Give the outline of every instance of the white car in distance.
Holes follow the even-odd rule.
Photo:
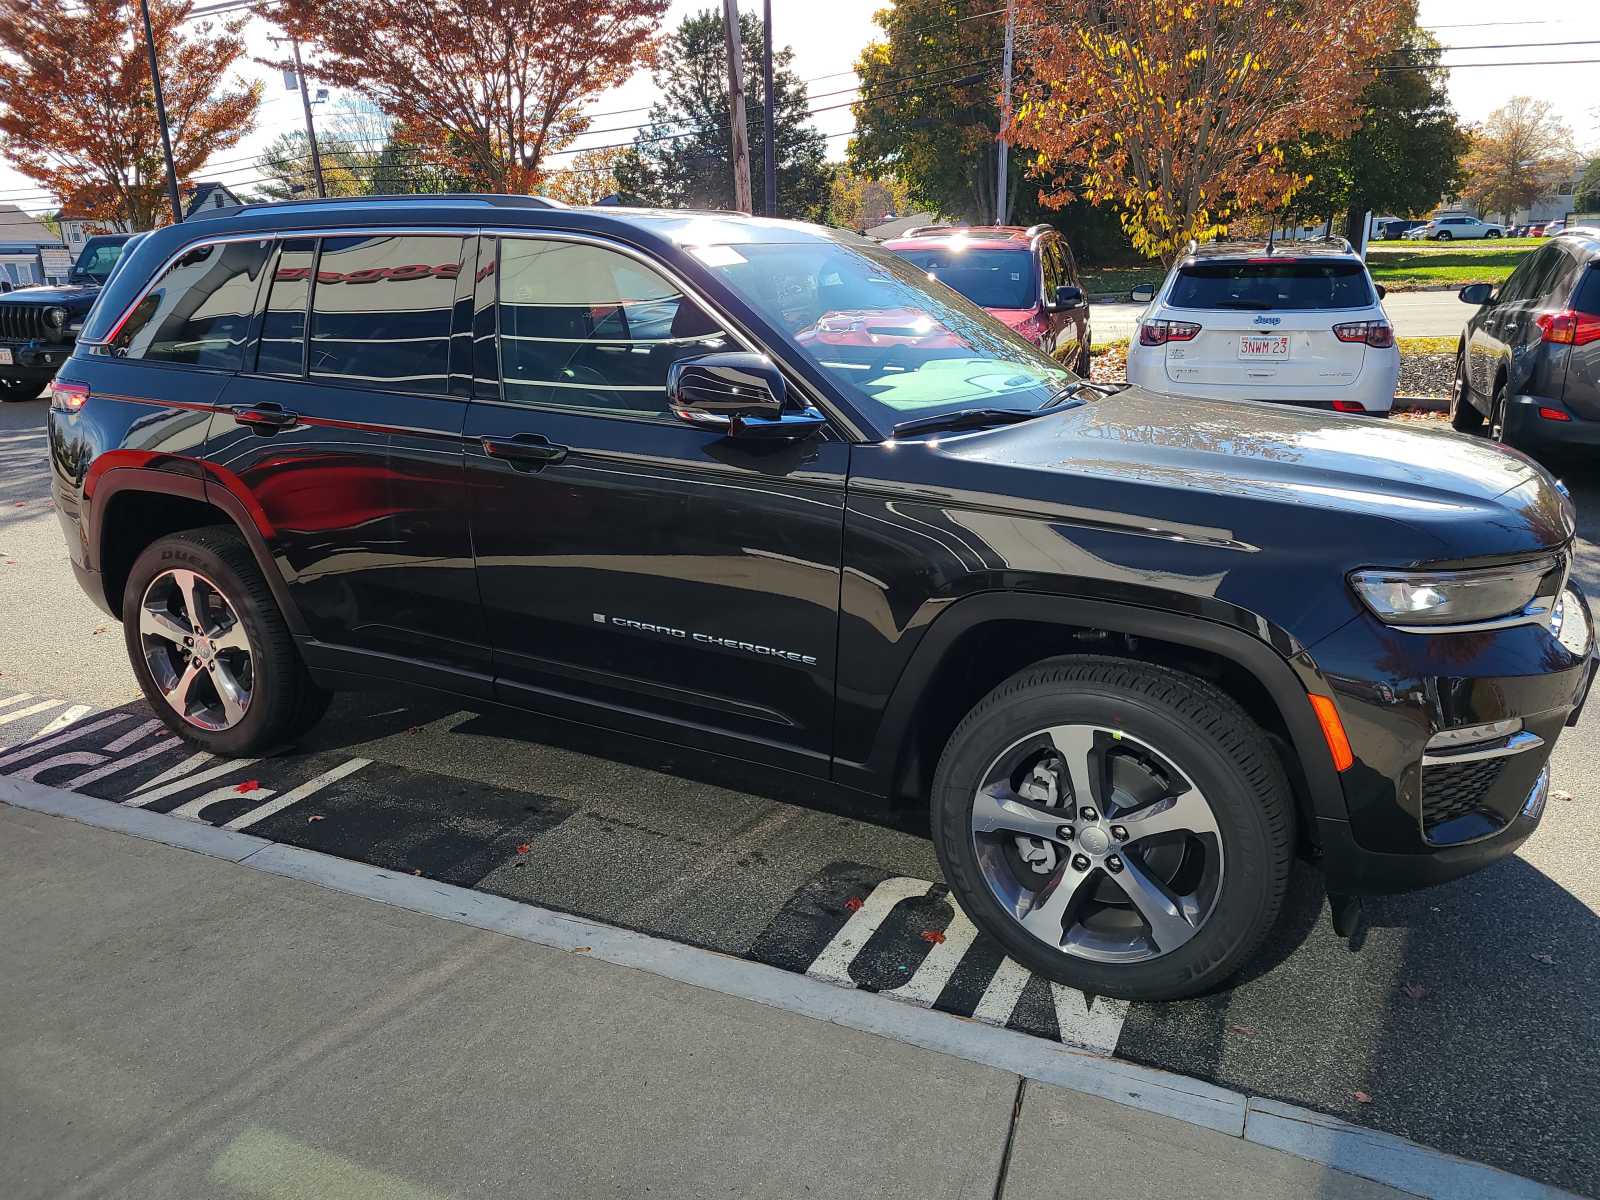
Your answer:
[[[1415,240],[1498,239],[1505,235],[1504,226],[1485,222],[1476,217],[1459,214],[1448,214],[1432,218],[1422,225],[1408,231],[1402,236],[1406,239]]]
[[[1342,238],[1312,243],[1217,243],[1190,247],[1158,289],[1134,289],[1133,300],[1150,300],[1130,341],[1127,362],[1128,382],[1151,392],[1175,396],[1259,401],[1356,414],[1386,415],[1392,406],[1400,362],[1393,327],[1382,307],[1383,289],[1373,283],[1364,262]]]

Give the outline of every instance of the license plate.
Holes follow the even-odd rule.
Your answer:
[[[1241,336],[1238,354],[1240,359],[1286,359],[1289,355],[1289,346],[1290,340],[1288,335],[1276,334],[1272,335]]]
[[[9,348],[0,348],[0,365],[14,365],[13,351]]]

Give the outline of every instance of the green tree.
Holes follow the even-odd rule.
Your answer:
[[[1576,190],[1575,201],[1576,211],[1582,213],[1600,212],[1600,154],[1589,161]]]
[[[850,169],[869,176],[893,176],[905,182],[912,204],[944,218],[982,225],[994,222],[998,135],[1000,127],[1000,70],[1004,25],[994,12],[993,0],[902,0],[874,15],[885,36],[865,47],[855,67],[862,88],[852,109],[857,132],[848,145],[847,160]],[[1076,199],[1054,209],[1042,204],[1039,183],[1026,177],[1029,154],[1014,150],[1008,159],[1008,222],[1023,226],[1045,221],[1064,231],[1080,262],[1095,263],[1122,261],[1135,256],[1114,212]]]
[[[1436,39],[1415,24],[1415,9],[1412,5],[1409,24],[1396,47],[1373,64],[1380,69],[1361,96],[1361,125],[1345,139],[1312,138],[1286,150],[1286,163],[1311,177],[1284,215],[1309,222],[1343,213],[1347,232],[1354,233],[1366,211],[1407,216],[1425,214],[1460,187],[1463,178],[1462,163],[1470,137],[1460,124],[1447,94],[1448,72],[1438,66],[1440,50]]]
[[[687,17],[663,45],[653,81],[662,98],[650,111],[649,121],[614,171],[622,193],[631,200],[659,207],[731,208],[733,194],[725,26],[721,13],[709,10]],[[774,114],[779,216],[815,220],[825,216],[830,182],[823,135],[810,126],[806,89],[792,69],[793,50],[786,47],[774,50]],[[760,70],[749,69],[760,62],[762,27],[759,18],[747,13],[738,20],[747,70],[746,113],[751,160],[752,194],[757,213],[765,206],[763,117],[766,102]]]
[[[913,211],[907,186],[894,176],[880,178],[859,174],[844,166],[836,166],[831,179],[829,208],[831,221],[837,226],[861,232],[888,219],[907,216]]]
[[[1461,192],[1483,215],[1501,214],[1508,222],[1512,213],[1554,193],[1578,160],[1570,129],[1560,121],[1552,103],[1519,95],[1490,115],[1483,126],[1472,131],[1472,145],[1465,162],[1467,180]]]
[[[256,164],[260,179],[251,199],[272,201],[317,196],[314,173],[306,135],[299,130],[282,133],[264,148]],[[319,150],[327,196],[356,196],[366,193],[366,178],[362,156],[340,144],[319,135]]]

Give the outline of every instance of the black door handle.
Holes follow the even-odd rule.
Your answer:
[[[486,455],[490,457],[505,460],[517,470],[535,470],[564,459],[568,451],[566,446],[551,443],[541,434],[519,434],[511,439],[500,439],[488,436],[481,437],[481,444]]]
[[[260,433],[269,434],[292,426],[298,422],[298,414],[284,410],[275,404],[266,403],[256,406],[236,407],[231,410],[236,423],[250,427]]]

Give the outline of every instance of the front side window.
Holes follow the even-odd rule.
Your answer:
[[[1031,307],[1038,298],[1038,268],[1030,250],[965,249],[958,242],[951,245],[902,250],[895,252],[981,307],[988,308],[1023,309]]]
[[[708,245],[688,250],[784,334],[797,353],[810,360],[844,392],[889,425],[906,418],[974,407],[1035,409],[1054,400],[1073,375],[963,296],[930,280],[922,266],[860,240]]]
[[[424,235],[375,235],[323,238],[315,270],[307,355],[307,375],[315,380],[427,394],[445,394],[449,391],[451,334],[457,281],[463,268],[464,239],[458,236]]]
[[[300,377],[304,371],[305,343],[305,320],[310,294],[310,282],[315,260],[315,242],[311,239],[292,239],[282,244],[269,289],[263,317],[257,355],[257,369],[260,373]]]
[[[498,320],[502,380],[505,400],[536,405],[573,408],[609,415],[658,416],[667,414],[666,383],[668,368],[680,358],[737,348],[711,317],[671,282],[629,256],[595,245],[507,237],[500,241]]]
[[[270,255],[270,241],[241,241],[210,244],[189,250],[164,272],[117,329],[107,348],[111,355],[226,370],[239,370],[261,274]]]
[[[69,274],[69,282],[87,282],[103,284],[107,280],[121,255],[127,239],[122,237],[93,237],[86,242]]]
[[[1347,309],[1371,306],[1375,299],[1362,264],[1351,260],[1283,259],[1279,261],[1203,261],[1182,266],[1174,281],[1167,303],[1174,308],[1222,310],[1304,310]]]

